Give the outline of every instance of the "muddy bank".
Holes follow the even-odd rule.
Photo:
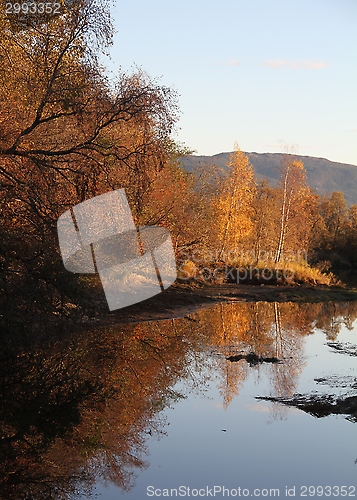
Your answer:
[[[338,287],[330,287],[322,285],[317,285],[313,287],[299,286],[286,286],[231,284],[219,284],[191,282],[187,284],[175,284],[163,292],[151,298],[128,307],[109,312],[102,288],[98,284],[92,288],[91,292],[81,304],[70,303],[66,304],[68,310],[64,313],[44,315],[36,314],[30,317],[19,316],[13,317],[11,323],[0,322],[1,335],[0,340],[4,346],[10,347],[42,341],[50,336],[55,337],[65,335],[67,331],[85,331],[89,328],[111,326],[184,317],[203,307],[222,302],[298,302],[303,303],[332,302],[344,302],[357,300],[357,290]]]
[[[237,301],[244,301],[253,302],[257,301],[276,302],[306,302],[311,303],[337,301],[350,301],[357,300],[357,290],[338,287],[317,286],[311,287],[259,286],[239,284],[212,284],[208,283],[200,284],[176,284],[158,295],[140,303],[110,313],[108,320],[116,324],[172,318],[184,316],[200,308],[216,302]]]

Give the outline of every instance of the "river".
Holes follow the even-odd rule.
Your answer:
[[[2,360],[1,375],[1,498],[56,498],[143,499],[153,497],[234,497],[241,496],[356,497],[357,459],[356,409],[357,381],[357,302],[305,304],[291,303],[235,302],[216,304],[199,310],[186,317],[90,330],[81,333],[67,332],[31,349],[7,351]]]

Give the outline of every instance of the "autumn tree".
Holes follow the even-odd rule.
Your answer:
[[[134,215],[138,220],[144,195],[169,160],[173,146],[170,134],[177,119],[176,93],[152,80],[141,69],[130,75],[120,73],[116,82],[109,82],[98,62],[98,54],[107,48],[111,41],[112,31],[109,12],[105,2],[82,0],[67,8],[64,4],[60,15],[43,20],[37,19],[25,26],[14,26],[1,9],[0,18],[1,37],[0,44],[0,199],[1,223],[0,263],[1,273],[0,287],[4,309],[13,317],[18,310],[38,309],[41,302],[43,307],[59,308],[78,292],[76,285],[77,277],[64,272],[58,252],[56,220],[68,208],[92,196],[121,187],[126,187]]]
[[[353,269],[356,262],[357,246],[357,209],[355,204],[349,208],[342,192],[334,192],[319,199],[318,207],[320,220],[313,242],[313,248],[315,260],[325,262],[327,267],[329,267],[336,272]]]
[[[349,253],[350,262],[355,265],[357,262],[357,205],[352,205],[348,211],[348,215],[349,225],[347,233],[347,237]]]
[[[279,218],[277,222],[277,240],[275,254],[275,263],[279,263],[282,259],[288,243],[296,237],[297,231],[300,236],[297,243],[301,250],[306,249],[310,225],[309,214],[312,201],[311,192],[307,182],[305,166],[301,160],[287,158],[282,167],[282,171],[279,186],[281,190],[281,198]],[[290,245],[290,249],[296,250],[296,245]]]
[[[329,196],[321,198],[320,207],[320,212],[323,218],[324,224],[322,235],[325,245],[335,251],[341,243],[345,236],[348,224],[348,212],[346,200],[342,192],[334,192]]]
[[[252,253],[252,262],[255,266],[260,262],[267,263],[271,261],[276,243],[276,222],[279,216],[279,190],[270,186],[264,179],[259,184],[257,188],[256,196],[253,202],[253,207],[254,213],[253,217],[254,225],[254,230],[251,237]]]
[[[147,193],[145,207],[142,212],[142,219],[145,224],[161,224],[169,229],[175,250],[178,255],[192,252],[195,247],[204,245],[208,228],[205,221],[209,208],[197,184],[197,179],[191,173],[185,172],[175,163],[170,163],[167,167],[160,172],[151,188]]]
[[[256,183],[253,168],[249,162],[249,158],[236,145],[236,149],[232,155],[228,164],[228,172],[221,182],[220,191],[218,198],[215,202],[215,219],[218,248],[218,259],[226,260],[227,252],[236,252],[239,244],[243,242],[246,237],[250,235],[253,228],[252,217],[252,205],[256,191]]]

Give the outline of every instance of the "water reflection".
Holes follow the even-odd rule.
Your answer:
[[[68,333],[65,338],[25,350],[7,350],[1,360],[0,395],[1,467],[0,494],[2,498],[66,499],[84,494],[88,497],[96,480],[115,484],[126,492],[133,486],[136,474],[149,465],[146,446],[149,436],[160,436],[165,433],[165,422],[160,415],[162,410],[184,397],[185,391],[196,390],[203,391],[208,380],[216,379],[225,408],[237,396],[251,370],[260,371],[263,363],[268,369],[271,397],[289,398],[295,391],[304,362],[302,354],[304,339],[317,328],[323,331],[329,341],[336,341],[342,325],[350,329],[357,316],[357,303],[327,304],[260,303],[222,303],[200,310],[186,318],[101,329],[83,333]],[[181,394],[173,389],[178,381],[184,381],[185,388]],[[280,362],[269,362],[274,358]]]

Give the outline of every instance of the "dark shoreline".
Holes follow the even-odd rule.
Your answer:
[[[357,289],[347,288],[337,286],[329,287],[324,285],[308,286],[282,286],[231,284],[192,283],[188,284],[176,284],[160,294],[140,303],[113,312],[106,318],[110,324],[125,324],[129,323],[169,319],[187,315],[202,307],[207,307],[211,304],[222,302],[296,302],[303,303],[332,302],[345,302],[357,300]],[[103,317],[97,321],[101,324],[107,322]]]
[[[50,337],[55,338],[65,336],[67,331],[78,332],[84,332],[94,328],[114,327],[127,324],[153,321],[168,320],[187,316],[202,308],[218,303],[247,302],[292,302],[297,303],[348,302],[357,300],[357,289],[338,286],[329,287],[325,285],[305,286],[301,285],[287,286],[236,284],[216,284],[205,282],[191,282],[189,283],[176,283],[163,292],[151,298],[128,307],[110,312],[104,297],[103,291],[98,289],[91,296],[90,302],[85,303],[79,311],[76,307],[76,313],[56,316],[50,315],[37,316],[27,320],[25,326],[23,317],[19,318],[10,325],[4,324],[2,339],[8,347],[25,343],[41,342]],[[85,312],[89,305],[91,313]]]

